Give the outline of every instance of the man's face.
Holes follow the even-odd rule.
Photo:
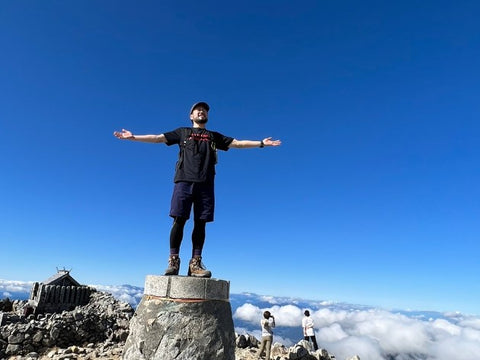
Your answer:
[[[200,124],[205,124],[208,120],[208,111],[202,106],[199,106],[195,107],[190,116],[190,119],[194,122]]]

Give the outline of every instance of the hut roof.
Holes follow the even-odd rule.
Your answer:
[[[43,284],[48,285],[52,285],[71,286],[81,286],[72,276],[71,278],[70,271],[68,270],[58,270],[56,274],[47,279],[48,280],[43,281]]]

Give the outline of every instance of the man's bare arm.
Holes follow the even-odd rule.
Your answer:
[[[122,129],[121,133],[117,131],[114,132],[114,136],[122,140],[129,140],[150,143],[165,143],[166,141],[164,134],[152,135],[136,135],[132,134],[132,132],[128,130]]]
[[[281,145],[281,141],[279,140],[274,140],[273,141],[271,137],[269,137],[260,141],[256,140],[240,140],[234,139],[229,146],[229,148],[254,148],[272,146],[277,146]]]

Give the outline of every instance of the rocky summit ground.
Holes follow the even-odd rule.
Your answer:
[[[129,331],[129,321],[134,313],[130,305],[118,301],[110,294],[95,291],[91,296],[91,301],[86,306],[79,306],[71,311],[64,311],[60,313],[21,316],[17,315],[24,312],[26,302],[17,301],[12,304],[12,308],[2,319],[4,325],[0,326],[0,360],[121,360]],[[273,345],[271,355],[272,360],[285,360],[289,359],[308,360],[331,360],[336,358],[325,350],[320,350],[313,352],[308,343],[303,340],[289,348],[277,343]],[[259,340],[249,334],[241,335],[236,333],[235,346],[235,360],[258,360]]]
[[[15,356],[0,360],[93,360],[97,359],[108,360],[122,360],[123,347],[116,344],[116,346],[110,347],[109,346],[105,347],[102,346],[98,348],[88,347],[83,348],[81,347],[70,347],[66,349],[50,349],[47,353],[40,355],[36,353],[32,353],[25,356]],[[237,348],[236,351],[235,360],[257,360],[257,353],[258,349],[254,348],[246,349],[241,349]]]
[[[31,353],[24,356],[14,356],[0,359],[1,360],[94,360],[98,359],[107,360],[121,360],[122,358],[124,344],[114,343],[107,343],[94,346],[92,343],[85,347],[72,346],[65,349],[57,348],[50,349],[43,354]],[[235,360],[258,360],[258,348],[254,347],[242,348],[235,348]],[[272,348],[271,358],[274,360],[284,360],[289,359],[289,354],[288,349],[279,344],[275,344]],[[314,359],[318,359],[316,356]],[[354,357],[353,359],[358,359]]]
[[[4,360],[92,360],[96,359],[111,360],[119,360],[122,358],[123,348],[122,344],[115,343],[107,344],[108,343],[97,346],[90,344],[85,347],[72,346],[65,349],[57,348],[53,348],[48,350],[42,354],[40,354],[33,352],[23,356],[14,356],[8,357]]]

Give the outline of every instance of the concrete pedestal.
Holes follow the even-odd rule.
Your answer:
[[[144,295],[130,323],[130,332],[125,346],[123,360],[130,360],[235,360],[235,337],[231,309],[229,301],[229,282],[216,279],[207,279],[179,276],[163,276],[147,275],[145,283]]]

